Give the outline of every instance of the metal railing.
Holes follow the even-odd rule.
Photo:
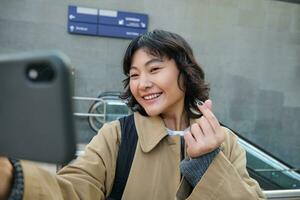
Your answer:
[[[91,97],[87,97],[75,96],[71,99],[78,101],[92,101],[92,102],[88,111],[89,112],[74,112],[73,115],[77,117],[86,118],[87,118],[91,129],[95,132],[98,132],[99,128],[105,123],[113,119],[116,119],[128,114],[130,114],[130,110],[127,106],[125,102],[118,98],[120,97],[113,94],[109,94],[101,96],[100,94],[98,98]],[[128,112],[124,113],[125,112],[115,113],[117,111],[112,111],[112,106],[116,108],[115,106],[124,106],[127,108]],[[101,111],[97,110],[100,108]]]
[[[290,190],[274,190],[264,191],[265,196],[266,194],[267,199],[285,200],[300,200],[300,189],[292,189]]]
[[[98,101],[104,103],[106,102],[101,98],[85,97],[76,96],[72,97],[73,100],[86,101]],[[100,114],[90,113],[77,112],[73,113],[74,116],[83,117],[105,117],[105,114]]]

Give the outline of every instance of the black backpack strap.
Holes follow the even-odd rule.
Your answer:
[[[134,121],[134,117],[133,114],[119,119],[121,128],[121,143],[119,148],[116,166],[115,180],[114,181],[111,193],[107,200],[120,200],[123,194],[124,189],[128,178],[131,167],[135,152],[138,138],[136,129]]]

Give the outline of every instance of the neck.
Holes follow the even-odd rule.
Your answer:
[[[189,120],[187,115],[185,111],[184,111],[180,113],[166,114],[161,114],[161,116],[164,122],[166,127],[172,130],[178,131],[185,130],[189,125]]]

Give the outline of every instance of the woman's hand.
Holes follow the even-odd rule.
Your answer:
[[[13,167],[8,158],[4,157],[0,157],[0,194],[0,200],[4,200],[7,199],[11,189],[13,177]]]
[[[198,157],[205,154],[210,152],[218,148],[225,139],[225,134],[220,125],[217,119],[212,111],[212,100],[206,100],[203,105],[197,106],[203,115],[200,119],[197,119],[196,123],[192,124],[190,131],[185,134],[184,138],[187,145],[187,154],[192,158]]]

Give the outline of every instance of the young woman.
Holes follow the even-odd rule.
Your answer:
[[[246,159],[244,150],[238,145],[236,136],[229,130],[220,125],[212,110],[212,103],[208,94],[209,88],[204,79],[204,72],[195,60],[192,50],[185,40],[177,34],[159,30],[155,30],[134,39],[128,47],[124,57],[123,67],[124,73],[127,77],[124,81],[125,92],[121,97],[127,100],[129,106],[134,112],[134,123],[137,131],[138,139],[131,168],[122,199],[129,200],[139,199],[152,200],[187,199],[191,200],[236,199],[265,199],[257,182],[249,177],[246,168]],[[15,170],[20,171],[19,180],[25,187],[19,191],[23,199],[107,199],[111,192],[115,177],[116,161],[122,135],[119,121],[114,121],[105,125],[87,146],[85,153],[63,169],[55,176],[26,161],[21,161],[21,170],[17,170],[18,162],[13,162]],[[12,180],[0,173],[0,177],[5,176],[7,184],[3,184],[2,188],[9,188]],[[7,163],[6,171],[11,172],[11,165],[6,159],[2,159],[1,163]],[[15,195],[17,187],[15,183],[11,195]],[[2,189],[2,194],[9,194],[9,189]]]

